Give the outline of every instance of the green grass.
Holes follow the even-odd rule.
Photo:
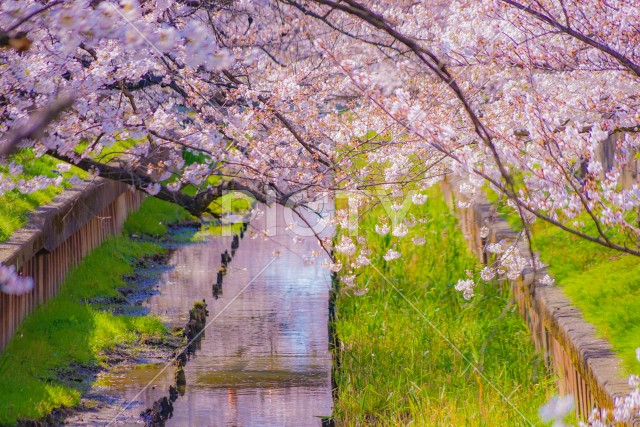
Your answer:
[[[27,224],[29,213],[51,201],[64,190],[72,186],[65,180],[60,187],[50,186],[45,189],[29,194],[22,194],[17,190],[10,191],[0,197],[0,242],[8,240],[13,233]],[[29,179],[35,176],[45,176],[51,178],[58,176],[57,165],[62,162],[46,154],[37,158],[31,149],[22,149],[13,154],[5,166],[0,165],[0,173],[8,173],[8,163],[13,162],[23,167],[23,173],[14,179]],[[136,141],[130,140],[116,142],[112,147],[104,148],[96,158],[101,161],[108,161],[135,145]],[[66,179],[70,178],[75,175],[82,179],[88,178],[88,173],[72,165],[71,170],[61,174]],[[88,143],[83,142],[76,148],[76,152],[80,152],[88,147]]]
[[[456,281],[466,277],[465,270],[478,269],[477,261],[468,249],[455,219],[440,196],[434,193],[425,206],[412,206],[411,211],[416,217],[428,216],[432,220],[412,228],[409,235],[401,239],[374,233],[374,221],[385,212],[379,207],[366,214],[360,224],[360,233],[366,236],[373,253],[371,261],[374,266],[365,268],[356,281],[369,289],[365,296],[355,296],[348,290],[343,290],[336,299],[337,321],[334,327],[345,348],[339,355],[341,369],[337,377],[338,391],[334,416],[344,425],[440,425],[526,425],[524,417],[537,425],[539,407],[556,392],[552,378],[535,352],[526,326],[510,302],[508,291],[495,284],[477,286],[475,298],[468,302],[454,288]],[[392,244],[403,255],[399,260],[387,262],[381,257]],[[425,246],[414,246],[410,241],[413,236],[426,237]],[[468,361],[480,369],[482,376],[472,368]]]
[[[102,148],[98,154],[93,157],[95,160],[106,163],[120,156],[130,149],[138,144],[142,140],[127,139],[125,140],[119,140],[114,142],[111,146]],[[74,151],[79,154],[86,152],[90,145],[88,141],[82,141],[74,147]]]
[[[574,305],[580,309],[585,319],[594,325],[599,335],[607,339],[622,359],[627,373],[640,373],[640,365],[636,358],[635,349],[640,347],[640,283],[640,258],[615,251],[570,234],[552,226],[538,221],[533,226],[533,247],[539,253],[542,261],[549,266],[549,271]],[[592,226],[586,225],[585,231],[593,233]]]
[[[134,234],[161,237],[166,233],[169,225],[194,219],[183,207],[148,196],[138,211],[130,215],[125,224],[123,236],[109,238],[71,270],[58,295],[39,307],[25,319],[7,347],[0,355],[0,425],[13,425],[21,419],[40,419],[56,408],[76,405],[89,384],[70,381],[60,374],[72,371],[78,367],[90,368],[105,363],[107,353],[118,346],[135,346],[151,338],[155,340],[165,337],[167,332],[160,319],[152,316],[114,315],[91,304],[91,300],[121,296],[117,289],[126,284],[121,277],[132,273],[134,260],[164,252],[163,248],[153,243],[133,241],[126,237]],[[68,185],[58,188],[53,187],[28,195],[21,195],[15,190],[0,197],[0,241],[7,238],[17,229],[24,226],[30,211],[50,201]],[[17,153],[13,160],[25,166],[22,178],[38,175],[55,176],[56,160],[47,156],[37,159],[28,151]],[[226,211],[239,212],[251,207],[245,197],[228,194],[211,205],[221,213]],[[241,224],[230,226],[211,226],[202,230],[201,235],[220,234],[224,231],[238,232]],[[128,146],[119,144],[106,153],[117,153]],[[84,172],[74,168],[66,176],[75,173],[82,177]]]
[[[50,201],[70,185],[65,181],[61,187],[50,186],[46,189],[29,194],[21,194],[17,189],[0,196],[0,242],[6,241],[18,229],[26,226],[29,213]],[[166,233],[168,224],[189,221],[194,219],[185,209],[171,203],[152,198],[148,198],[140,211],[131,217],[125,230],[129,234],[137,233],[160,237]],[[31,150],[26,149],[18,151],[9,160],[23,166],[25,172],[15,179],[28,179],[35,176],[41,175],[53,178],[57,177],[56,166],[60,161],[48,155],[37,158]],[[251,208],[253,200],[239,192],[232,192],[221,197],[211,204],[211,209],[214,213],[221,214],[226,212],[239,213]],[[100,161],[107,162],[120,155],[137,144],[136,140],[123,140],[117,142],[110,147],[105,147],[95,158]],[[89,175],[84,171],[74,166],[70,171],[62,174],[65,179],[76,175],[81,178],[85,178]],[[182,190],[188,194],[195,195],[197,189],[191,185]],[[88,148],[88,143],[84,142],[75,147],[78,153]],[[215,177],[209,177],[209,183],[215,185],[221,178]],[[7,173],[8,166],[0,166],[0,173]]]
[[[96,366],[105,362],[105,353],[117,346],[124,345],[133,346],[150,338],[160,339],[166,335],[166,329],[159,318],[148,316],[137,316],[117,315],[96,309],[88,301],[94,298],[119,296],[117,288],[125,285],[121,276],[132,273],[134,260],[163,252],[163,248],[151,243],[133,242],[124,237],[113,237],[108,239],[83,260],[79,266],[71,270],[58,295],[39,307],[26,318],[0,357],[0,425],[14,425],[19,419],[38,419],[44,417],[54,408],[76,405],[87,385],[63,379],[60,374],[76,366],[89,367]]]
[[[61,187],[50,186],[45,189],[29,194],[22,194],[17,190],[11,190],[0,197],[0,242],[6,241],[16,230],[25,226],[27,222],[29,212],[49,202],[65,188],[69,187],[68,183],[63,182]],[[31,150],[24,149],[13,155],[10,160],[23,166],[23,173],[16,179],[28,179],[32,177],[42,175],[54,179],[57,175],[56,168],[59,161],[47,155],[37,158]],[[87,173],[73,166],[70,171],[62,174],[64,178],[69,178],[75,174],[81,178],[86,177]],[[9,166],[0,166],[0,173],[7,173]]]
[[[221,215],[225,213],[240,213],[251,210],[253,206],[254,199],[241,192],[230,192],[220,197],[212,203],[211,202],[210,208],[212,212]]]
[[[176,224],[181,222],[190,221],[194,219],[184,208],[175,204],[152,197],[146,197],[139,210],[129,215],[124,227],[124,231],[126,235],[139,234],[143,234],[155,237],[163,237],[167,231],[169,224]]]
[[[232,224],[226,225],[206,224],[204,225],[194,234],[193,234],[190,240],[195,242],[204,241],[211,238],[213,235],[214,237],[221,236],[228,236],[239,235],[241,231],[242,227],[242,223],[236,223]]]
[[[119,297],[118,287],[125,286],[122,276],[132,273],[134,260],[164,252],[163,248],[154,243],[133,241],[126,237],[134,234],[161,237],[167,232],[167,225],[194,219],[183,207],[151,197],[146,197],[139,210],[129,216],[125,223],[123,236],[109,238],[84,259],[79,266],[71,270],[58,295],[36,309],[22,324],[5,350],[0,355],[0,425],[12,425],[21,419],[40,419],[58,407],[76,405],[88,385],[66,381],[59,375],[76,366],[93,367],[104,363],[106,353],[118,346],[135,346],[150,338],[157,339],[164,337],[167,331],[159,318],[151,316],[136,316],[116,315],[99,309],[89,302],[95,299]],[[222,232],[222,228],[213,226],[206,233]]]
[[[165,235],[169,224],[176,224],[182,222],[196,220],[193,216],[181,206],[152,197],[147,197],[143,202],[140,209],[129,216],[124,230],[127,235],[138,234],[143,234],[155,237],[161,237]],[[224,195],[210,204],[211,210],[219,214],[228,212],[235,213],[241,213],[251,209],[253,200],[238,191]],[[197,238],[201,239],[205,235],[220,235],[226,232],[233,234],[238,232],[242,224],[235,224],[230,226],[208,225],[202,229]]]

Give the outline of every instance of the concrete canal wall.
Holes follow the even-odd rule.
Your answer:
[[[544,285],[538,281],[542,275],[535,276],[531,268],[515,280],[503,279],[510,285],[520,313],[528,325],[535,348],[544,355],[545,360],[558,376],[559,391],[563,395],[571,393],[575,398],[577,412],[582,419],[586,419],[595,406],[612,409],[615,396],[624,396],[631,390],[622,369],[622,361],[617,357],[608,341],[597,336],[595,328],[584,320],[579,310],[571,304],[560,287]],[[458,209],[455,205],[455,200],[465,200],[455,181],[445,181],[442,185],[444,195],[450,206],[456,213],[470,248],[484,264],[492,261],[492,255],[485,250],[487,244],[503,241],[516,242],[521,255],[530,259],[528,246],[522,240],[518,241],[518,233],[511,228],[504,219],[498,216],[493,206],[487,201],[475,202],[469,209]],[[491,230],[486,238],[482,238],[480,229],[485,226]],[[640,426],[640,417],[629,425]]]
[[[7,265],[15,265],[17,270],[23,274],[34,278],[35,286],[31,292],[21,295],[10,295],[0,292],[0,351],[4,349],[23,319],[39,305],[56,295],[70,268],[75,265],[89,252],[100,244],[108,236],[119,234],[129,213],[139,208],[145,194],[138,191],[132,192],[127,185],[100,178],[63,192],[50,203],[39,208],[31,214],[27,227],[16,231],[9,240],[0,244],[0,263]]]

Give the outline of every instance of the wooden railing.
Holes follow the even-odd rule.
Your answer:
[[[100,244],[107,236],[119,234],[129,213],[139,208],[141,202],[144,197],[143,193],[130,191],[127,185],[104,179],[98,179],[91,182],[86,182],[76,188],[65,191],[50,203],[39,208],[31,214],[27,227],[16,231],[9,240],[0,244],[0,262],[6,265],[14,265],[20,273],[34,278],[35,286],[31,292],[21,295],[10,295],[0,292],[0,351],[4,349],[24,318],[39,305],[56,295],[70,267],[76,264],[89,252]]]
[[[558,386],[560,394],[573,394],[578,416],[585,421],[594,407],[612,409],[614,397],[627,395],[631,390],[622,369],[622,361],[617,357],[608,341],[598,337],[593,326],[585,321],[579,310],[570,303],[561,288],[540,283],[534,275],[533,269],[528,269],[516,280],[503,279],[510,285],[519,308],[519,312],[528,325],[534,345],[544,356],[547,363],[558,376]],[[475,202],[469,209],[457,209],[455,201],[466,198],[458,192],[456,182],[446,181],[441,185],[446,199],[458,216],[463,233],[471,249],[483,263],[491,262],[491,255],[484,250],[487,244],[505,241],[517,244],[520,254],[528,258],[529,249],[504,219],[499,217],[491,204],[485,201]],[[489,235],[485,238],[481,237],[481,228],[485,226],[489,227]],[[640,418],[633,421],[630,425],[640,426]]]

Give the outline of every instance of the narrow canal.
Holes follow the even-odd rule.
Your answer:
[[[328,292],[331,284],[328,270],[320,266],[325,259],[315,237],[299,237],[287,225],[294,221],[290,211],[279,208],[263,209],[263,213],[252,221],[229,266],[217,299],[212,294],[212,286],[221,263],[221,253],[231,248],[232,237],[212,237],[201,243],[180,246],[172,253],[167,271],[163,273],[159,290],[148,302],[149,311],[160,316],[171,326],[183,326],[188,320],[187,313],[196,301],[206,300],[209,310],[208,325],[194,355],[185,366],[186,388],[173,404],[173,416],[165,423],[169,426],[321,426],[321,416],[330,416],[332,409],[331,382],[331,356],[328,350]],[[175,386],[175,365],[145,364],[108,375],[101,379],[101,386],[93,390],[111,403],[90,416],[76,417],[68,420],[70,425],[103,423],[116,425],[143,423],[140,413],[167,394],[170,385]]]

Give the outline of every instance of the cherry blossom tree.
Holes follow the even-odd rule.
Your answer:
[[[288,204],[296,210],[329,193],[347,192],[357,205],[379,198],[381,190],[393,210],[401,211],[404,199],[420,200],[427,189],[447,174],[457,176],[467,206],[488,186],[505,198],[527,225],[536,217],[581,237],[625,253],[638,255],[640,192],[636,183],[620,179],[634,172],[640,120],[637,111],[639,70],[637,21],[640,7],[629,1],[510,0],[430,2],[329,0],[168,0],[142,1],[58,0],[50,1],[14,0],[0,5],[0,61],[2,153],[23,145],[78,166],[96,175],[123,181],[160,198],[180,204],[197,216],[207,212],[211,202],[228,190],[250,191],[258,201]],[[29,187],[8,175],[1,177],[3,191],[33,191],[54,182],[44,179]],[[136,140],[134,147],[102,158],[102,150],[124,140]],[[379,224],[381,229],[403,238],[400,224]],[[347,213],[337,212],[336,221],[348,228],[355,228]],[[504,261],[517,272],[524,264],[516,255]],[[598,156],[604,143],[612,153],[608,162]],[[595,226],[595,234],[584,230],[585,221]],[[195,195],[181,191],[188,185],[196,188]]]
[[[343,27],[361,25],[367,37],[346,36],[385,51],[390,58],[386,63],[391,71],[382,80],[369,69],[345,66],[344,71],[361,91],[387,118],[386,123],[397,124],[401,133],[409,133],[449,160],[447,165],[456,174],[469,179],[460,189],[473,197],[487,182],[509,200],[525,220],[533,215],[580,236],[627,253],[638,254],[638,188],[635,182],[625,187],[620,185],[619,176],[634,162],[637,149],[637,112],[635,106],[637,74],[637,30],[630,26],[639,9],[631,3],[568,2],[455,2],[446,5],[386,4],[376,3],[370,7],[350,0],[341,2],[317,1],[322,7],[306,13],[320,18],[332,10],[351,18]],[[596,155],[598,145],[616,135],[614,162],[605,169]],[[598,232],[595,236],[584,233],[575,218],[582,214],[594,223]],[[628,239],[623,243],[613,240],[606,232],[615,227]]]
[[[389,0],[4,0],[0,5],[0,152],[10,171],[0,176],[0,191],[32,192],[61,181],[38,176],[29,182],[15,178],[21,168],[11,162],[11,151],[28,146],[38,155],[47,154],[99,176],[122,181],[162,199],[178,203],[197,216],[208,212],[211,202],[229,190],[249,191],[258,201],[281,203],[299,211],[327,194],[346,193],[356,211],[365,204],[381,203],[394,212],[402,212],[408,203],[424,203],[427,189],[445,176],[455,176],[466,207],[490,187],[521,217],[527,239],[529,223],[537,218],[590,241],[633,255],[640,255],[640,191],[637,180],[640,84],[640,4],[630,0],[442,0],[420,1]],[[366,242],[347,233],[334,248],[354,258],[356,269],[370,264]],[[486,249],[499,254],[508,274],[518,275],[527,264],[520,255],[495,244]],[[29,280],[17,278],[12,268],[0,265],[0,283],[4,291],[21,292],[33,285]],[[380,223],[375,230],[402,240],[415,217]],[[353,232],[358,224],[348,211],[337,211],[334,221]],[[474,280],[464,279],[456,286],[467,298],[473,296]],[[388,262],[403,262],[401,253],[391,250],[383,256]],[[135,141],[130,149],[118,149],[121,141]],[[356,277],[349,271],[344,280],[352,284]],[[321,241],[327,251],[332,242]]]

